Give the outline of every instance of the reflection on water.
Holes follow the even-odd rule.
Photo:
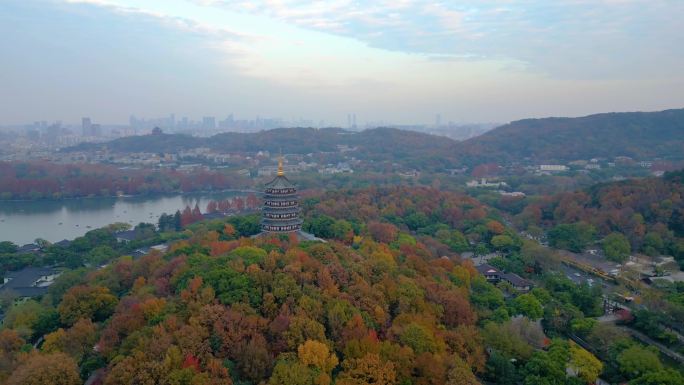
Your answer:
[[[91,210],[96,211],[108,207],[113,207],[117,201],[117,198],[112,198],[108,197],[105,198],[71,199],[63,200],[50,200],[28,201],[0,201],[0,218],[18,213],[27,214],[48,214],[61,211],[65,209],[69,211],[86,211]]]
[[[156,223],[161,213],[172,213],[187,206],[193,206],[197,203],[203,212],[210,200],[224,199],[244,194],[237,192],[223,192],[219,193],[201,193],[148,197],[100,198],[89,198],[52,201],[0,201],[0,241],[8,240],[18,244],[30,243],[37,238],[43,238],[51,242],[78,237],[90,230],[116,222],[124,222],[134,225],[141,222]]]

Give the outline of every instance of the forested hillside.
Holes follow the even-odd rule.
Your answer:
[[[673,255],[684,267],[684,196],[683,171],[666,174],[663,178],[634,179],[618,182],[595,185],[587,190],[544,197],[529,204],[517,217],[519,224],[524,228],[540,226],[551,230],[551,242],[561,242],[564,247],[578,252],[595,241],[610,237],[609,239],[624,245],[623,250],[614,259],[623,259],[632,252],[640,252],[654,256],[664,254]]]
[[[231,224],[195,224],[188,230],[190,237],[174,244],[166,255],[154,253],[135,261],[125,257],[72,283],[72,289],[62,285],[64,292],[51,291],[54,310],[41,310],[36,317],[50,320],[47,330],[61,328],[47,335],[41,351],[22,358],[18,347],[36,331],[45,329],[32,321],[14,320],[10,325],[29,325],[29,329],[4,330],[2,337],[18,349],[8,346],[2,368],[19,365],[9,378],[9,384],[27,383],[35,370],[69,379],[65,384],[78,383],[79,372],[105,364],[104,384],[257,384],[263,381],[273,384],[349,384],[452,383],[462,380],[477,384],[475,373],[483,372],[486,358],[477,325],[476,309],[469,302],[469,284],[479,276],[471,266],[440,259],[409,235],[381,231],[359,237],[348,227],[350,238],[342,231],[344,242],[300,243],[289,237],[258,240],[243,237]]]
[[[403,162],[415,161],[417,166],[428,160],[444,163],[455,154],[452,150],[456,142],[448,138],[410,131],[388,128],[370,129],[358,132],[334,128],[317,129],[313,128],[282,128],[252,133],[221,133],[206,139],[177,134],[164,134],[126,137],[103,144],[81,144],[66,151],[89,150],[106,147],[111,152],[150,152],[154,153],[175,152],[186,149],[204,147],[223,152],[249,153],[265,150],[275,153],[281,152],[285,153],[302,154],[338,151],[337,145],[344,145],[358,148],[358,153],[366,160],[399,160]]]
[[[114,257],[103,269],[77,269],[63,274],[39,303],[32,300],[10,308],[0,335],[0,380],[9,384],[76,385],[91,377],[105,384],[156,384],[385,385],[422,384],[477,385],[484,379],[497,383],[550,383],[568,385],[592,383],[605,366],[587,351],[563,338],[573,320],[600,314],[600,299],[590,287],[572,285],[563,277],[549,274],[532,293],[522,294],[509,286],[489,284],[469,263],[461,261],[457,252],[475,248],[479,253],[499,249],[503,255],[520,256],[522,241],[496,218],[496,213],[467,196],[428,188],[395,187],[311,194],[304,200],[306,227],[329,242],[298,242],[294,237],[248,238],[258,230],[254,216],[195,223],[178,232],[156,233],[152,227],[146,236],[172,242],[167,253],[152,252],[142,258]],[[90,238],[114,239],[107,228],[75,241],[79,246],[70,251],[90,259]],[[679,381],[678,373],[663,369],[656,356],[658,366],[647,373]],[[624,339],[614,351],[621,358],[629,348],[640,354],[637,344]],[[635,378],[626,370],[611,374],[618,379]],[[26,344],[44,336],[38,349]],[[567,367],[578,369],[580,376],[566,375]],[[607,361],[607,367],[622,368],[616,359]],[[582,328],[588,339],[603,337],[591,335],[589,327]],[[543,317],[547,336],[537,321]]]
[[[490,131],[478,137],[462,142],[458,147],[459,156],[465,163],[474,164],[490,162],[507,163],[514,161],[520,162],[528,158],[537,162],[545,162],[556,161],[561,162],[598,157],[628,156],[638,159],[667,158],[681,158],[684,147],[684,109],[655,112],[606,113],[577,118],[559,118],[527,119],[513,122]]]

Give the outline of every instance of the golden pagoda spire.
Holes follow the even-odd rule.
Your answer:
[[[282,149],[278,160],[278,168],[277,175],[280,176],[284,176],[283,164]]]

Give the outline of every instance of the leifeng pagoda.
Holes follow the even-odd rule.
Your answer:
[[[300,217],[300,210],[297,191],[295,187],[284,175],[282,157],[279,159],[277,175],[272,181],[266,184],[265,194],[263,198],[264,204],[262,211],[262,219],[261,223],[262,231],[266,233],[284,233],[297,232],[301,231],[302,221]]]
[[[301,241],[315,241],[326,242],[325,240],[318,238],[312,234],[302,231],[302,225],[303,221],[300,217],[299,197],[295,186],[284,174],[282,156],[278,163],[278,167],[277,176],[270,182],[266,184],[263,198],[264,202],[262,210],[261,232],[253,237],[260,237],[272,235],[293,234]]]

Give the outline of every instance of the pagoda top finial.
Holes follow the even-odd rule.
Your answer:
[[[277,175],[280,176],[284,176],[283,163],[282,150],[278,160],[278,168]]]

